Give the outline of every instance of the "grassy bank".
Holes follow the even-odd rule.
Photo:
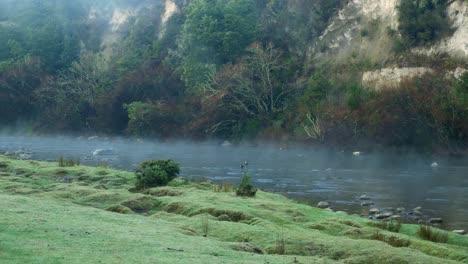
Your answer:
[[[64,168],[55,163],[16,160],[4,157],[0,157],[0,255],[1,263],[335,263],[468,263],[468,237],[449,233],[447,243],[434,243],[420,239],[417,235],[418,226],[404,224],[398,233],[385,230],[384,226],[377,226],[367,219],[338,214],[304,205],[281,196],[259,191],[256,198],[240,198],[235,196],[229,187],[221,188],[205,183],[192,183],[177,179],[167,187],[149,189],[143,193],[131,192],[134,182],[133,173],[98,167],[77,166]]]

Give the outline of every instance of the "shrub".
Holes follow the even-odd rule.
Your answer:
[[[450,24],[450,20],[447,15],[446,11],[448,2],[447,0],[429,0],[423,1],[411,0],[401,1],[401,2],[398,8],[399,16],[399,31],[401,32],[402,38],[406,47],[425,45],[433,42],[451,31]]]
[[[438,243],[445,243],[448,241],[448,237],[447,233],[434,230],[434,229],[428,226],[421,225],[419,228],[418,233],[419,237],[425,240],[426,240]]]
[[[246,171],[245,170],[243,177],[239,186],[236,191],[236,195],[239,196],[249,197],[253,197],[256,195],[257,189],[253,187],[253,186],[250,182],[250,177]]]
[[[158,160],[146,161],[141,164],[137,169],[135,173],[137,181],[136,182],[136,188],[142,189],[159,186],[163,186],[168,184],[171,180],[175,179],[180,172],[179,164],[169,159],[167,160]]]

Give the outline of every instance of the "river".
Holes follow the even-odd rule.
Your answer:
[[[413,208],[421,206],[421,221],[434,217],[443,217],[442,227],[448,229],[468,229],[468,159],[441,158],[431,159],[412,154],[373,153],[356,155],[346,152],[297,147],[284,149],[274,145],[239,146],[223,146],[214,143],[160,142],[118,138],[93,138],[17,136],[0,136],[0,150],[12,152],[21,149],[31,153],[31,158],[38,160],[56,160],[60,157],[79,159],[83,165],[105,165],[120,169],[132,170],[143,160],[172,158],[181,164],[181,176],[191,179],[204,178],[217,182],[238,183],[242,174],[240,166],[245,160],[249,163],[248,170],[255,186],[263,190],[282,193],[290,197],[309,202],[314,205],[319,201],[328,201],[334,210],[340,210],[352,214],[366,214],[369,207],[361,206],[360,195],[367,195],[378,208],[397,207],[407,208],[402,214],[413,217]],[[96,149],[112,150],[112,155],[92,155]],[[438,167],[431,166],[432,162],[438,162]]]

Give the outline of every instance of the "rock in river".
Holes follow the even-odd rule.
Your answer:
[[[330,207],[330,204],[327,202],[322,201],[318,203],[317,207],[320,208],[324,209]]]
[[[466,233],[465,230],[453,230],[452,232],[460,235],[464,235]]]
[[[369,206],[374,205],[374,202],[370,201],[365,202],[361,203],[361,206]]]
[[[370,200],[370,196],[369,198],[367,195],[363,195],[359,197],[359,200]]]
[[[391,217],[393,214],[389,212],[386,213],[378,214],[375,216],[377,219],[383,219]]]
[[[443,219],[441,218],[432,218],[428,220],[428,223],[431,224],[438,224],[443,222]]]
[[[103,155],[115,155],[115,151],[112,149],[96,149],[93,153],[94,156]]]
[[[380,210],[377,208],[372,208],[369,210],[369,214],[376,214],[380,213]]]

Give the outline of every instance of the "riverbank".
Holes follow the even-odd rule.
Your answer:
[[[0,207],[4,209],[0,217],[0,258],[7,263],[169,263],[330,263],[336,262],[359,263],[367,262],[384,263],[452,263],[468,261],[468,237],[442,231],[448,235],[448,243],[434,243],[420,239],[416,234],[419,227],[415,225],[402,225],[398,233],[387,231],[387,227],[367,219],[340,214],[308,206],[278,195],[259,191],[256,198],[250,199],[235,197],[231,185],[217,186],[204,182],[187,182],[179,179],[172,182],[171,186],[150,189],[142,193],[132,192],[134,181],[133,173],[101,167],[74,166],[64,168],[55,163],[18,160],[0,156]]]

